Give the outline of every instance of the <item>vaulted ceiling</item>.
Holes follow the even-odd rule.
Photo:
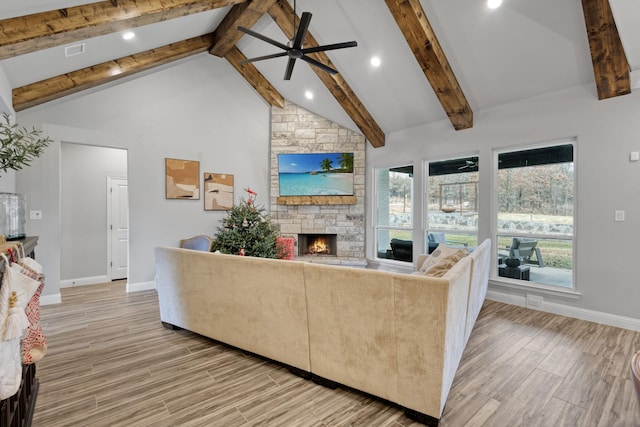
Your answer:
[[[109,0],[91,3],[85,0],[25,0],[0,4],[0,66],[13,90],[13,108],[18,111],[103,85],[118,79],[197,54],[208,54],[231,65],[269,105],[282,106],[285,98],[341,124],[362,132],[373,146],[384,146],[385,134],[448,118],[453,132],[474,127],[474,112],[565,88],[593,83],[594,99],[614,98],[631,92],[640,64],[640,1],[621,0],[504,0],[501,8],[490,10],[484,0],[297,0],[297,15],[306,10],[314,15],[303,47],[356,40],[359,47],[313,54],[313,58],[340,71],[334,76],[298,60],[291,81],[283,81],[287,57],[240,65],[243,59],[275,53],[275,47],[236,30],[239,25],[286,44],[294,30],[292,2],[285,0]],[[127,42],[120,37],[125,30],[133,30],[137,37]],[[380,57],[380,67],[369,65],[372,56]],[[315,94],[312,100],[304,96],[308,90]]]

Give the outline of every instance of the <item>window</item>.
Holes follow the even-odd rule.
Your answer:
[[[430,254],[441,242],[450,246],[456,246],[472,248],[477,246],[478,204],[479,187],[478,182],[478,156],[473,156],[429,163],[428,168],[427,197],[427,228],[426,249]]]
[[[387,259],[406,262],[413,262],[413,216],[412,212],[413,188],[413,165],[375,169],[376,201],[376,228],[375,235],[376,259]]]
[[[498,275],[522,283],[531,282],[554,287],[573,289],[574,235],[573,231],[575,196],[574,171],[574,148],[571,140],[562,144],[532,149],[497,153],[497,203],[496,233],[498,268]]]

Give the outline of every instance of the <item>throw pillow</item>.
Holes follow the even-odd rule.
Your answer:
[[[464,249],[449,247],[442,243],[441,242],[438,246],[423,263],[419,269],[422,273],[426,273],[428,269],[439,262],[443,259],[460,251],[466,256],[468,254],[468,250]]]
[[[431,267],[425,272],[425,276],[436,277],[441,277],[449,271],[456,263],[467,255],[464,250],[458,250],[457,252],[450,255],[444,258],[439,262]]]

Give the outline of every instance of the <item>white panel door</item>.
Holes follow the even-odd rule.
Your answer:
[[[127,278],[128,270],[128,246],[129,226],[128,203],[128,188],[126,179],[114,178],[109,178],[111,184],[109,192],[111,202],[109,231],[111,247],[109,264],[111,280],[117,280]]]

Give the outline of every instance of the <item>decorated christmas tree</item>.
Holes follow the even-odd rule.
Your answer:
[[[222,226],[218,227],[212,251],[218,250],[223,253],[268,258],[284,258],[286,254],[278,244],[277,239],[279,235],[277,231],[272,225],[265,208],[255,204],[256,193],[247,187],[249,196],[247,200],[242,200],[229,211],[226,218],[221,220]]]

